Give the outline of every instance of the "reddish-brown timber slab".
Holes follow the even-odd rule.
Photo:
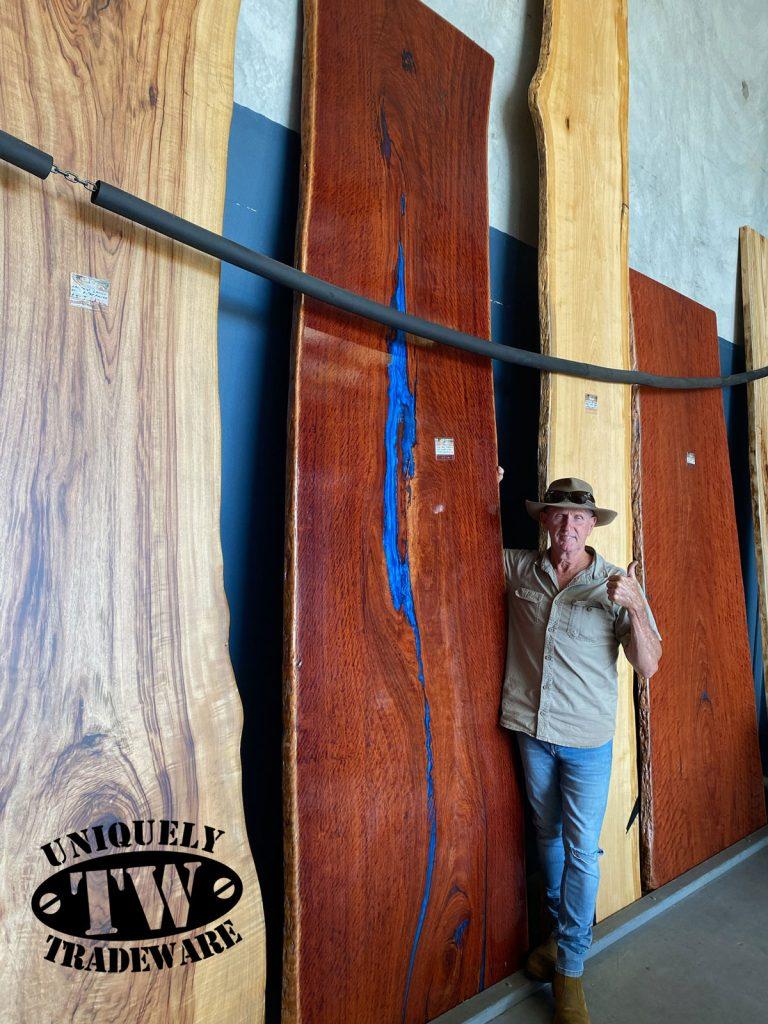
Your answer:
[[[766,824],[754,697],[729,458],[720,390],[676,392],[643,388],[636,397],[634,446],[635,522],[647,593],[663,638],[663,655],[659,671],[650,681],[640,680],[641,824],[643,879],[646,888],[656,888]],[[630,276],[636,365],[641,371],[674,375],[714,376],[720,373],[715,312],[632,270]]]
[[[287,883],[284,1021],[320,1024],[425,1022],[518,968],[526,941],[521,802],[508,738],[497,725],[505,635],[491,363],[398,335],[305,298],[298,306],[290,422],[286,638],[286,845]],[[486,140],[492,58],[416,0],[310,0],[305,5],[302,210],[298,235],[301,269],[409,311],[484,337],[490,333]],[[436,457],[437,439],[445,439],[446,457]]]

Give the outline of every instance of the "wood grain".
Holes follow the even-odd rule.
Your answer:
[[[759,595],[759,607],[764,665],[768,663],[768,548],[768,501],[766,496],[768,481],[768,395],[765,380],[747,385],[748,403],[750,458],[750,473]],[[753,369],[768,365],[768,240],[753,229],[745,226],[740,229],[740,255],[746,368]]]
[[[491,363],[399,335],[305,299],[299,305],[295,335],[290,449],[286,626],[286,806],[287,918],[283,1020],[318,1024],[412,1022],[422,1024],[518,968],[526,942],[521,802],[508,738],[497,724],[506,643]],[[490,326],[486,140],[492,58],[424,5],[412,0],[310,0],[305,5],[302,209],[298,243],[302,269],[420,315],[487,338]],[[435,438],[453,438],[454,458],[436,459]]]
[[[54,177],[42,183],[4,164],[0,169],[0,235],[2,250],[0,373],[0,487],[0,691],[2,698],[0,774],[3,1020],[14,1024],[255,1022],[263,1019],[264,960],[261,897],[244,830],[239,752],[242,714],[227,651],[228,620],[219,537],[220,451],[216,356],[218,264],[91,207],[84,191]],[[0,124],[82,174],[105,179],[214,230],[221,230],[238,3],[188,0],[157,4],[7,0],[0,11]],[[93,827],[123,840],[136,820],[153,856],[171,847],[195,864],[207,826],[222,833],[207,853],[240,876],[244,894],[228,915],[240,940],[182,965],[183,941],[201,929],[158,940],[158,927],[141,944],[88,940],[40,923],[31,910],[32,893],[55,872],[42,847],[77,831],[97,850]],[[149,918],[170,873],[132,882],[117,868],[110,879],[110,904],[90,894],[90,922],[107,921],[117,886],[138,897]],[[109,282],[109,304],[84,309],[69,302],[72,272]],[[136,966],[114,972],[100,969],[95,947],[124,951],[145,946]],[[93,879],[88,854],[64,838],[62,853]],[[147,950],[172,943],[173,967],[159,967]],[[167,894],[173,914],[187,902],[179,887]],[[194,823],[197,841],[182,823]]]
[[[766,824],[751,665],[730,468],[721,394],[718,390],[676,392],[642,388],[638,400],[639,426],[634,455],[642,498],[641,521],[635,525],[642,538],[646,590],[663,639],[663,655],[658,674],[641,685],[640,718],[641,725],[643,880],[648,889],[660,886]],[[630,274],[636,368],[649,373],[686,376],[720,375],[716,313],[633,270]]]
[[[542,352],[552,355],[621,368],[630,368],[627,264],[628,194],[627,145],[628,70],[626,0],[597,0],[591,4],[545,0],[541,56],[530,90],[530,102],[538,140],[540,189],[539,282]],[[630,387],[543,374],[542,379],[539,467],[542,493],[548,480],[575,475],[592,483],[599,504],[619,511],[618,519],[594,533],[593,544],[608,561],[626,567],[632,552],[630,449],[631,435]],[[598,921],[640,896],[638,822],[626,830],[637,798],[636,747],[631,665],[621,656],[618,665],[618,704],[611,787],[600,844],[604,849],[597,905]]]

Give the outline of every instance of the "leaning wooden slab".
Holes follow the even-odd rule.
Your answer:
[[[643,879],[646,888],[659,887],[766,824],[751,665],[730,468],[721,392],[716,390],[678,392],[643,388],[638,395],[634,461],[638,492],[636,529],[644,565],[646,590],[663,638],[663,657],[658,673],[641,687],[640,713]],[[630,274],[636,368],[649,373],[685,376],[716,376],[720,374],[716,313],[633,270]]]
[[[755,543],[758,573],[760,618],[764,664],[768,664],[768,386],[764,379],[748,385],[748,398],[750,441],[750,466]],[[741,278],[744,316],[745,355],[747,368],[754,369],[768,364],[768,240],[753,229],[745,226],[740,229]]]
[[[540,62],[529,93],[538,139],[540,171],[540,231],[539,266],[542,349],[547,354],[627,369],[630,365],[629,345],[627,235],[628,217],[627,144],[628,62],[625,0],[598,0],[590,4],[546,0]],[[597,529],[591,541],[607,560],[626,569],[632,555],[630,451],[631,421],[629,387],[542,374],[540,482],[572,475],[592,482],[599,503],[620,512],[613,524]],[[636,750],[632,668],[620,654],[618,668],[618,708],[610,795],[600,844],[604,849],[597,906],[599,920],[640,897],[638,826],[636,820],[628,827],[637,799]]]
[[[421,1024],[517,969],[526,943],[521,807],[508,734],[497,725],[505,650],[505,624],[491,363],[420,342],[304,299],[299,305],[295,338],[289,481],[286,702],[287,921],[283,1020],[318,1024],[414,1022]],[[312,0],[305,5],[303,146],[305,155],[299,246],[301,268],[398,307],[487,338],[489,306],[486,134],[492,63],[489,55],[416,0]]]
[[[0,822],[1,980],[4,1024],[236,1024],[263,1020],[264,956],[261,899],[244,827],[239,756],[241,709],[227,652],[228,613],[223,589],[219,526],[219,429],[216,370],[217,264],[89,206],[86,192],[55,176],[42,183],[4,164],[0,170],[0,239],[3,279],[0,294],[0,660]],[[6,0],[0,12],[0,125],[55,155],[62,166],[102,177],[217,231],[221,225],[237,3],[179,0],[169,5]]]

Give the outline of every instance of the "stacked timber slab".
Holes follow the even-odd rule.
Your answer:
[[[540,62],[529,93],[537,133],[540,169],[540,225],[539,270],[542,351],[546,354],[621,368],[630,367],[627,259],[628,199],[627,146],[628,68],[626,0],[597,0],[589,4],[546,0]],[[597,529],[591,541],[608,561],[625,567],[632,557],[631,479],[630,472],[631,413],[630,388],[542,373],[540,448],[540,488],[553,478],[575,476],[591,482],[599,504],[619,511],[613,524]],[[611,788],[600,845],[605,849],[597,907],[598,920],[640,897],[638,823],[632,817],[638,793],[632,668],[620,655],[617,720]]]
[[[43,183],[5,164],[0,167],[0,408],[0,700],[0,832],[1,980],[4,1024],[162,1024],[243,1024],[263,1020],[264,964],[262,904],[244,827],[239,752],[242,713],[227,652],[228,621],[219,536],[219,423],[216,369],[217,263],[90,206],[87,193],[54,176]],[[166,4],[5,0],[0,9],[0,126],[54,155],[59,165],[107,180],[215,231],[221,230],[237,4],[215,0],[173,0]]]
[[[765,812],[746,617],[722,397],[720,390],[674,391],[642,388],[637,396],[634,452],[636,539],[644,568],[646,591],[664,641],[660,671],[640,688],[640,740],[642,809],[643,881],[647,888],[659,887],[765,824]],[[630,273],[636,366],[640,371],[679,376],[718,376],[720,372],[715,312],[634,271]]]
[[[764,379],[748,384],[748,400],[750,443],[750,467],[755,545],[759,591],[759,604],[763,657],[763,664],[768,666],[768,385]],[[743,303],[745,353],[746,369],[768,366],[768,239],[746,225],[740,229],[741,284]]]
[[[487,360],[434,347],[303,298],[299,303],[294,341],[289,463],[285,723],[287,914],[283,1020],[290,1023],[422,1024],[519,968],[526,943],[521,801],[508,737],[497,723],[506,644],[491,366]],[[298,244],[301,269],[417,314],[487,338],[489,306],[486,134],[492,63],[490,56],[416,0],[310,0],[305,5],[302,200]]]

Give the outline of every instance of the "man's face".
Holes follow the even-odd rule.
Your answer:
[[[551,506],[540,512],[540,520],[547,530],[549,534],[551,544],[562,551],[569,554],[575,554],[584,549],[586,541],[593,529],[596,521],[595,516],[588,510],[555,508]]]

